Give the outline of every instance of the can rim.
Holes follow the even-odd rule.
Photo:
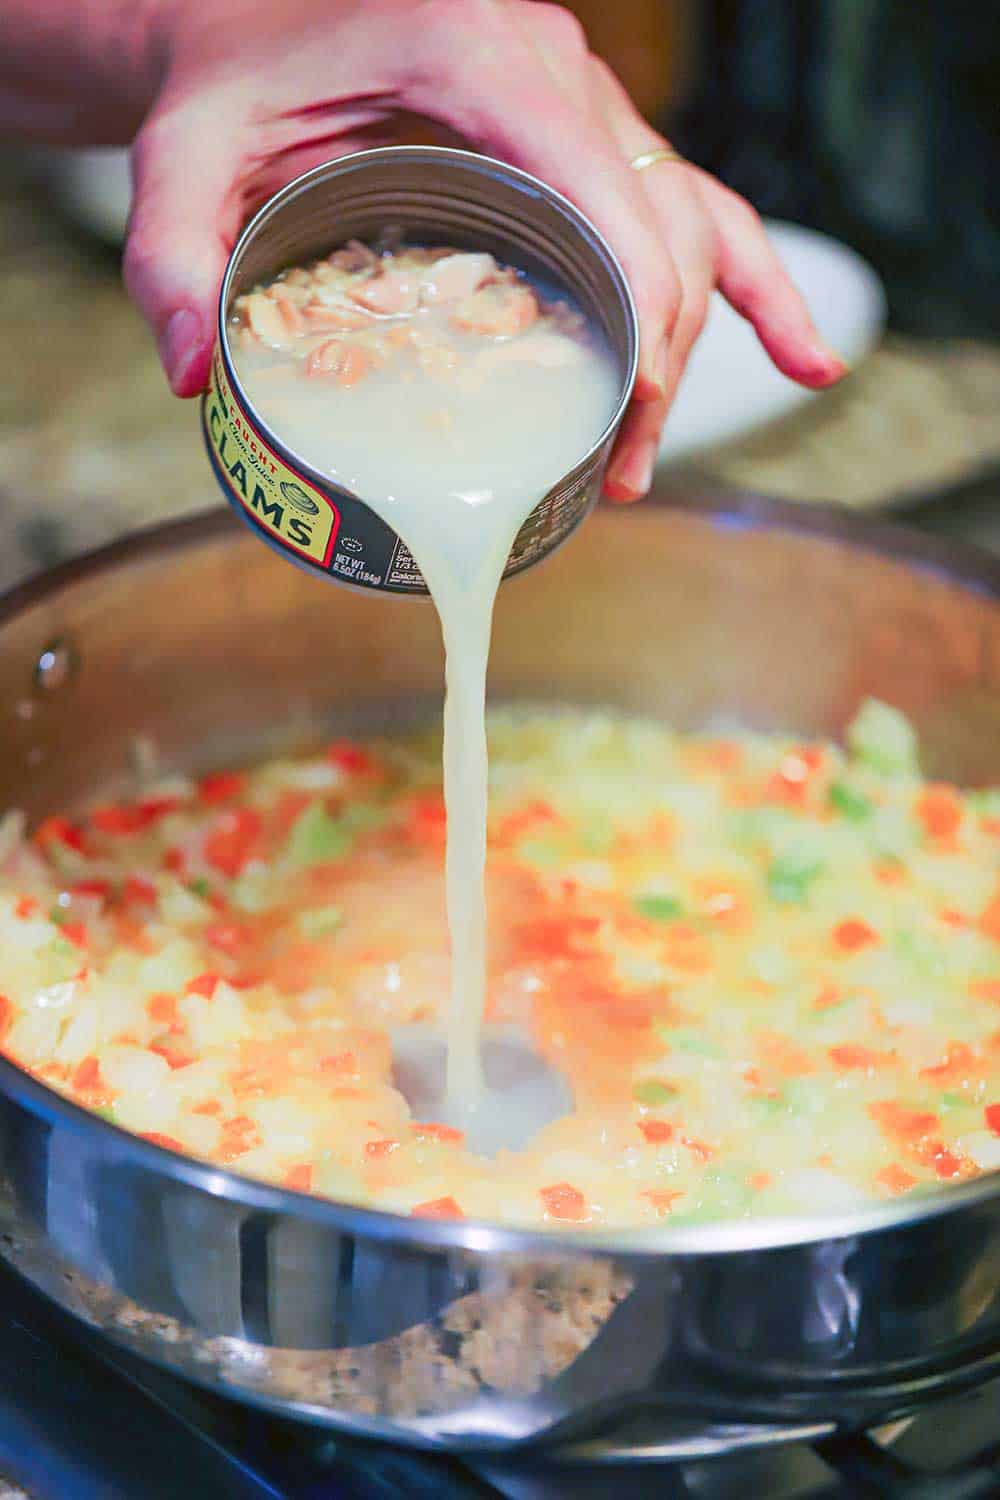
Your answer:
[[[570,220],[574,220],[600,245],[625,306],[628,344],[627,365],[615,407],[598,437],[572,465],[571,474],[593,460],[620,424],[632,398],[638,370],[639,352],[638,312],[631,287],[619,259],[605,237],[584,212],[566,196],[531,173],[483,153],[450,147],[403,145],[370,148],[330,159],[299,174],[274,193],[254,214],[241,231],[229,255],[220,287],[217,310],[217,340],[228,378],[246,414],[252,413],[256,425],[291,463],[303,471],[303,476],[325,485],[333,483],[364,505],[368,502],[302,457],[264,422],[242,384],[231,356],[226,319],[229,294],[235,269],[246,245],[269,218],[313,181],[334,174],[349,166],[405,156],[456,161],[480,169],[492,168],[557,204]]]

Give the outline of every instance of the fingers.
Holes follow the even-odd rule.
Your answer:
[[[661,399],[663,371],[656,358],[665,334],[673,327],[680,304],[681,288],[668,252],[659,239],[641,186],[627,167],[601,116],[593,106],[586,83],[589,55],[575,22],[561,9],[532,2],[521,7],[467,4],[464,11],[448,10],[448,37],[435,48],[435,69],[425,89],[418,83],[408,91],[407,103],[446,123],[484,150],[535,174],[576,203],[607,239],[621,261],[636,300],[640,329],[640,362],[635,396],[641,401]],[[454,36],[457,25],[469,26],[464,39]]]
[[[663,383],[664,396],[653,403],[632,404],[610,462],[604,490],[609,499],[626,503],[642,498],[650,487],[665,423],[692,348],[703,328],[714,280],[714,261],[701,227],[697,210],[681,194],[661,200],[672,209],[671,246],[683,293],[677,320],[667,344]]]
[[[662,352],[663,397],[656,402],[630,411],[620,433],[606,476],[605,493],[609,499],[626,503],[640,498],[649,488],[658,454],[662,429],[693,346],[703,326],[715,277],[716,251],[714,228],[690,180],[690,169],[683,163],[663,162],[636,175],[663,244],[668,246],[680,281],[681,298],[676,321]],[[604,63],[594,59],[592,84],[595,95],[624,161],[665,144],[636,111],[624,89]]]
[[[700,252],[701,238],[693,231],[675,244],[674,251],[682,287],[681,309],[667,348],[663,399],[649,403],[633,403],[628,412],[610,461],[605,483],[605,494],[609,500],[626,503],[641,499],[650,488],[662,438],[662,432],[692,349],[703,328],[712,289],[713,269],[710,257]]]
[[[803,299],[790,280],[769,241],[758,215],[743,199],[706,174],[694,172],[697,187],[717,229],[719,250],[718,285],[734,309],[752,323],[762,344],[778,369],[802,385],[819,388],[833,384],[848,371],[845,362],[825,344],[815,327]]]
[[[604,496],[614,503],[632,503],[644,497],[649,492],[659,451],[663,428],[668,409],[668,401],[664,399],[656,402],[632,402],[627,411],[614,447],[604,481]]]
[[[133,203],[123,265],[125,284],[153,331],[171,388],[179,396],[195,396],[206,386],[216,333],[217,297],[225,263],[240,224],[236,155],[219,131],[218,121],[199,123],[196,113],[153,119],[140,134],[133,149]]]

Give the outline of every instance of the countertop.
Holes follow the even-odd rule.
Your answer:
[[[116,254],[69,228],[41,192],[0,162],[0,317],[5,331],[0,401],[0,589],[40,568],[156,521],[219,503],[201,444],[196,403],[176,401],[167,390],[148,332],[122,291]],[[942,484],[1000,457],[1000,346],[971,342],[928,344],[892,337],[836,390],[754,438],[702,455],[696,463],[659,475],[661,489],[694,477],[811,501],[837,500],[856,507],[874,507],[908,489]]]

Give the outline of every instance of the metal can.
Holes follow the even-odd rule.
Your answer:
[[[504,578],[544,558],[569,536],[597,501],[612,444],[633,390],[638,358],[638,327],[634,303],[622,270],[604,238],[566,198],[528,174],[479,154],[439,147],[403,146],[363,151],[320,166],[292,181],[265,204],[243,231],[229,259],[220,292],[217,346],[202,409],[203,435],[218,483],[238,515],[265,541],[293,561],[342,583],[398,594],[427,594],[426,586],[405,543],[364,501],[301,459],[259,416],[235,373],[229,342],[229,318],[236,297],[283,269],[326,254],[350,240],[377,242],[389,231],[410,243],[442,244],[491,252],[496,258],[569,293],[602,333],[618,366],[621,390],[612,417],[589,451],[535,506],[515,539]]]

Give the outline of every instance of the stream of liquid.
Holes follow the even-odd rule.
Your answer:
[[[262,417],[296,454],[364,499],[405,541],[423,575],[439,615],[445,649],[444,786],[447,817],[446,890],[452,961],[451,992],[447,1015],[447,1119],[466,1130],[496,1105],[484,1088],[481,1041],[486,995],[486,913],[485,890],[488,767],[485,722],[486,677],[495,598],[515,537],[534,506],[591,447],[611,418],[620,385],[615,363],[600,339],[563,305],[553,318],[539,292],[530,326],[511,331],[524,317],[523,301],[510,321],[510,296],[523,297],[529,283],[500,286],[492,300],[480,298],[479,327],[465,327],[454,311],[464,304],[430,286],[433,268],[411,272],[421,286],[414,305],[376,315],[373,325],[340,336],[340,344],[366,348],[366,338],[392,350],[369,361],[335,351],[322,358],[348,373],[347,380],[308,368],[318,335],[296,334],[291,369],[287,350],[255,336],[233,341],[237,374]],[[375,276],[406,278],[407,262],[386,257]],[[414,303],[410,285],[404,281],[403,302]],[[381,301],[399,300],[390,285]]]

